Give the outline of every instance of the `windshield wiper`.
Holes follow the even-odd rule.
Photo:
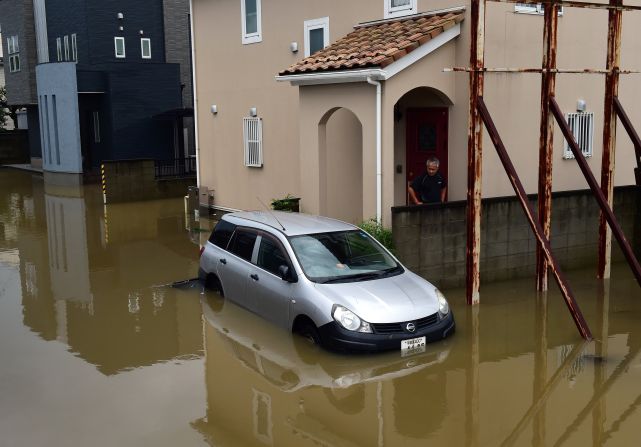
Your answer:
[[[351,275],[340,276],[328,279],[321,282],[323,284],[338,282],[349,282],[358,280],[377,279],[384,275],[386,271],[379,271],[377,272],[370,272]]]

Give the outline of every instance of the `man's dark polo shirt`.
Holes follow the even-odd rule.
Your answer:
[[[414,191],[421,202],[426,203],[441,203],[441,190],[447,186],[446,180],[445,180],[438,171],[434,176],[429,176],[426,172],[412,180],[411,186]]]

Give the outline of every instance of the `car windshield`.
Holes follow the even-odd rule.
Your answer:
[[[336,282],[343,282],[374,279],[403,272],[401,268],[395,260],[377,243],[364,231],[355,230],[349,231],[314,234],[291,237],[290,241],[294,251],[306,275],[310,280],[321,283]]]

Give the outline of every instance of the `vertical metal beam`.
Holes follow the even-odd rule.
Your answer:
[[[613,234],[616,238],[625,257],[628,262],[637,281],[641,286],[641,267],[638,262],[629,243],[625,237],[618,223],[614,214],[589,167],[559,107],[554,98],[550,102],[552,111],[560,128],[570,147],[576,160],[594,195],[606,219]]]
[[[494,123],[484,102],[482,97],[478,98],[479,111],[494,145],[519,201],[526,215],[528,221],[540,246],[542,246],[548,262],[570,312],[579,332],[584,339],[591,340],[592,336],[589,328],[576,301],[567,281],[560,269],[558,262],[552,252],[549,240],[544,236],[542,228],[535,216],[534,211],[528,200],[527,195],[511,161]],[[555,110],[556,102],[551,97],[550,102],[553,113]]]
[[[605,76],[604,119],[603,146],[601,177],[601,188],[609,207],[613,208],[613,176],[615,163],[616,133],[617,122],[614,107],[614,99],[618,96],[619,80],[620,53],[622,20],[622,10],[609,9],[608,44],[606,69],[613,70]],[[598,269],[597,278],[609,278],[611,265],[611,251],[612,233],[607,224],[605,213],[601,211],[599,221]],[[622,6],[622,0],[610,0],[610,6]]]
[[[553,145],[554,120],[549,108],[549,99],[554,95],[555,89],[556,74],[549,70],[556,69],[557,49],[558,5],[551,3],[544,3],[544,27],[542,72],[541,99],[541,110],[539,154],[538,214],[539,220],[546,238],[550,240],[550,231],[552,183]],[[536,254],[537,258],[536,283],[537,290],[542,291],[548,290],[548,266],[542,245],[537,245]]]
[[[482,145],[482,123],[478,108],[478,100],[483,95],[484,81],[484,74],[482,70],[484,66],[485,14],[486,0],[471,0],[471,24],[470,79],[469,84],[470,94],[468,140],[468,173],[467,206],[467,246],[466,269],[466,298],[469,305],[478,304],[480,299],[480,238],[481,204]]]

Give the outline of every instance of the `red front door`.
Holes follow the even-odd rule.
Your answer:
[[[448,176],[448,109],[444,107],[438,108],[417,108],[407,109],[406,156],[406,162],[407,184],[409,185],[413,179],[426,171],[425,165],[428,158],[437,157],[440,162],[439,172],[447,182]]]

